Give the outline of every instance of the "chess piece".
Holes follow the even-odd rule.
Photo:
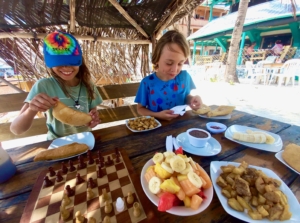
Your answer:
[[[99,150],[98,153],[98,157],[101,163],[101,160],[103,162],[104,161],[104,157],[103,157],[101,152]]]
[[[104,202],[109,200],[109,197],[107,193],[105,188],[103,188],[102,191],[102,195],[101,195],[103,203]]]
[[[133,205],[133,214],[135,217],[139,217],[141,215],[140,204],[137,202],[136,201]]]
[[[64,179],[61,174],[61,171],[57,171],[56,177],[56,181],[59,182],[60,182]]]
[[[84,217],[81,213],[80,211],[77,211],[75,215],[76,219],[76,223],[84,223],[85,218]]]
[[[88,163],[89,165],[94,164],[94,160],[90,151],[89,149],[88,152]]]
[[[111,212],[112,210],[112,205],[108,202],[110,201],[106,201],[105,204],[104,212],[107,214]]]
[[[89,200],[95,196],[95,195],[91,188],[87,188],[87,199]]]
[[[53,167],[50,167],[48,168],[50,177],[52,177],[56,175],[55,170],[54,172]]]
[[[100,166],[102,169],[105,165],[104,164],[104,161],[100,161],[99,167]]]
[[[88,220],[88,223],[96,223],[96,219],[94,217],[90,217]]]
[[[116,156],[115,162],[118,163],[120,162],[120,157],[118,156]]]
[[[65,221],[69,218],[70,214],[70,213],[63,204],[62,206],[61,204],[60,209],[61,218]]]
[[[47,187],[53,186],[55,184],[47,177],[49,176],[45,176],[44,179],[44,186]]]
[[[132,194],[132,192],[128,192],[127,202],[128,204],[132,204],[134,202],[134,198]]]
[[[103,220],[103,223],[111,223],[110,218],[109,216],[105,216]]]
[[[107,158],[106,165],[109,166],[113,164],[113,159],[112,161],[111,156],[108,156]]]
[[[76,171],[75,170],[76,168],[74,166],[72,160],[69,160],[69,168],[70,172]]]
[[[71,202],[70,198],[66,195],[68,194],[64,194],[63,197],[62,202],[62,206],[66,206],[70,204]]]
[[[121,197],[118,197],[116,203],[116,209],[118,212],[122,212],[124,209],[124,202]]]
[[[88,180],[88,187],[91,188],[91,189],[96,187],[97,186],[93,179],[93,178],[90,177]]]
[[[76,185],[78,185],[84,182],[84,180],[80,175],[80,173],[77,173],[76,178]]]
[[[67,185],[64,192],[65,192],[65,194],[69,197],[74,196],[75,195],[75,191],[72,189],[71,188],[69,185]]]
[[[120,156],[118,148],[115,148],[115,153],[116,157],[119,157]]]
[[[79,164],[78,162],[77,170],[83,169],[86,168],[86,162],[85,164],[83,156],[79,155],[78,158]]]
[[[66,174],[68,171],[68,169],[64,162],[62,162],[61,165],[61,172],[62,174]]]
[[[95,159],[96,164],[99,165],[100,164],[100,160],[98,159],[99,158]]]
[[[103,173],[101,166],[99,164],[98,168],[97,175],[98,178],[102,178],[104,174]]]

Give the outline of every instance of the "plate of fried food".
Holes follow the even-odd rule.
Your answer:
[[[231,125],[225,132],[225,137],[230,140],[249,147],[270,152],[278,152],[282,149],[283,145],[281,137],[277,134],[251,127],[239,125]]]
[[[222,105],[213,110],[208,106],[204,104],[202,104],[200,108],[196,111],[192,111],[197,114],[201,117],[203,118],[216,119],[229,119],[231,118],[231,114],[232,112],[235,108],[235,106],[228,106]]]
[[[249,165],[245,162],[240,163],[221,161],[212,161],[210,167],[210,173],[212,182],[216,193],[223,207],[227,213],[237,218],[246,222],[256,222],[267,223],[271,222],[275,223],[284,222],[300,222],[300,206],[298,200],[290,189],[272,170],[262,167]]]
[[[149,116],[141,116],[143,117],[139,117],[126,120],[125,125],[126,123],[127,128],[133,132],[144,132],[156,129],[157,128],[161,127],[161,123],[153,117]]]
[[[293,143],[289,144],[282,150],[275,154],[275,157],[281,162],[292,170],[299,174],[300,176],[300,146],[295,144],[291,144]]]
[[[151,201],[155,205],[157,206],[159,211],[166,212],[174,215],[183,216],[190,216],[198,214],[204,211],[208,207],[212,200],[213,196],[213,189],[211,179],[204,169],[190,157],[180,154],[176,154],[170,151],[162,153],[155,153],[152,159],[147,161],[143,168],[140,176],[142,187],[146,195]]]
[[[51,144],[49,145],[48,149],[45,149],[37,154],[34,159],[34,161],[58,161],[68,159],[85,153],[89,150],[91,150],[94,148],[95,140],[94,135],[90,132],[81,132],[83,133],[78,133],[63,137],[53,140]]]

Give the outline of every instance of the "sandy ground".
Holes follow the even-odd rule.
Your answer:
[[[197,78],[193,78],[197,88],[197,93],[201,96],[204,103],[208,105],[232,105],[236,106],[236,109],[241,111],[291,124],[300,126],[300,86],[298,82],[295,86],[283,86],[279,87],[276,85],[254,85],[247,83],[247,79],[242,79],[240,84],[231,85],[227,83],[211,82],[201,80]],[[25,144],[43,141],[47,138],[44,135],[2,142],[3,148],[7,149]],[[19,112],[12,112],[14,113],[0,114],[0,122],[5,122],[12,121]],[[0,94],[16,93],[17,92],[9,87],[0,86]],[[102,128],[114,125],[123,124],[123,120],[118,122],[98,125],[95,129]],[[125,103],[133,103],[134,97],[125,99]]]

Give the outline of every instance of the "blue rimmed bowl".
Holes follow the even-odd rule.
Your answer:
[[[221,123],[217,122],[208,122],[206,125],[207,128],[209,132],[213,133],[215,134],[224,132],[227,128],[227,126]]]

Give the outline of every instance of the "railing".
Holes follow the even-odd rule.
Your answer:
[[[268,49],[255,49],[252,54],[248,54],[245,52],[242,53],[242,57],[241,64],[245,64],[248,61],[253,61],[251,62],[256,63],[259,61],[264,60],[269,57],[274,55],[272,51]],[[222,53],[224,54],[214,55],[203,55],[205,56],[197,55],[195,57],[195,64],[198,65],[203,65],[214,62],[215,61],[219,61],[225,64],[227,60],[228,53]],[[293,58],[297,49],[296,47],[285,46],[280,55],[277,55],[277,59],[282,63],[288,60]]]

